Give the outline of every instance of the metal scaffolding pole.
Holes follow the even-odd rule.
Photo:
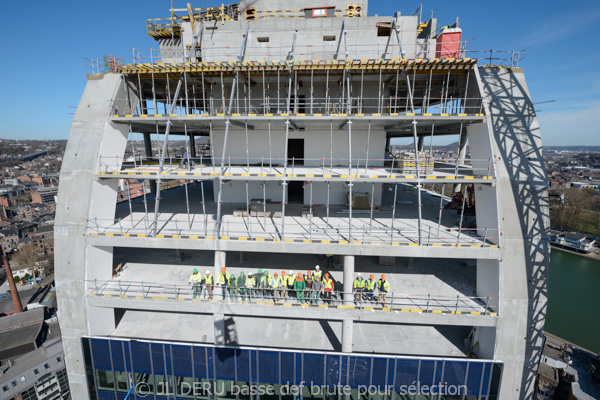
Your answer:
[[[445,184],[446,183],[442,184],[440,199],[440,204],[438,220],[438,225],[437,234],[439,240],[441,222],[443,210],[443,200],[445,189]]]
[[[349,236],[348,241],[351,245],[352,241],[352,223],[353,201],[353,191],[352,168],[352,148],[351,144],[352,138],[352,132],[351,128],[352,124],[352,120],[348,119],[348,151],[349,173],[349,185],[348,183],[349,191]]]
[[[394,230],[395,212],[396,210],[397,194],[397,183],[393,185],[395,186],[394,190],[394,194],[393,207],[392,214],[391,229],[390,244],[394,243],[393,242]],[[419,236],[419,245],[420,243],[420,234]]]
[[[332,175],[333,173],[333,127],[333,123],[331,119],[330,122],[330,171]]]
[[[281,240],[284,240],[285,226],[285,212],[287,185],[287,164],[288,160],[287,156],[288,150],[288,144],[289,128],[290,122],[288,118],[285,123],[285,132],[284,155],[284,169],[282,187],[282,213],[281,220],[282,218],[281,235]]]
[[[422,216],[421,191],[421,182],[419,166],[418,155],[417,119],[413,117],[413,134],[415,153],[416,174],[417,180],[417,192],[418,200],[417,198],[418,216],[418,244],[421,245],[422,234],[421,233]],[[413,92],[411,88],[410,78],[408,73],[405,73],[407,86],[407,96],[410,101],[411,112],[414,116],[414,112]],[[400,38],[399,29],[396,23],[395,17],[392,22],[392,23],[396,36],[400,53],[403,59],[405,55]]]
[[[371,122],[369,119],[368,124],[367,140],[366,149],[365,169],[365,174],[367,174],[368,165],[369,159],[369,152],[370,138],[371,126]]]
[[[370,211],[369,230],[369,234],[371,234],[373,217],[374,201],[374,188],[375,184],[373,181],[372,185],[371,198]]]
[[[269,151],[269,165],[270,173],[272,170],[272,151],[271,132],[271,122],[272,121],[268,120],[268,133]]]
[[[168,152],[168,141],[170,130],[172,123],[171,115],[174,112],[176,104],[186,74],[184,71],[180,76],[180,77],[172,102],[165,130],[165,135],[163,143],[163,150],[160,158],[159,169],[157,177],[157,190],[155,200],[154,221],[152,231],[153,236],[157,235],[158,227],[158,220],[161,196],[161,178],[164,167],[165,154]],[[193,43],[187,58],[189,58],[192,51],[194,51],[198,37],[197,33],[193,39]]]
[[[130,191],[129,180],[126,180],[126,186],[128,198],[129,208],[130,214],[131,228],[132,230],[134,226],[133,221],[133,214],[131,198]]]
[[[327,191],[326,210],[326,218],[327,216],[326,222],[328,226],[329,224],[329,215],[330,211],[329,207],[330,201],[330,183],[328,180],[327,185]]]
[[[207,231],[207,217],[206,213],[205,200],[204,185],[205,181],[200,181],[201,187],[202,206],[204,219],[204,223],[205,237],[208,236]]]
[[[209,136],[210,142],[211,158],[211,162],[213,169],[213,173],[215,169],[215,163],[214,142],[212,125],[212,121],[210,121],[209,124]]]
[[[264,230],[266,233],[266,217],[267,213],[266,206],[266,181],[263,181],[262,185],[263,189],[263,208]]]
[[[245,133],[246,147],[247,169],[247,173],[250,173],[249,164],[249,145],[248,128],[248,124],[246,119],[245,124]]]

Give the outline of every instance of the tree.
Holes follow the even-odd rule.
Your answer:
[[[40,259],[38,247],[34,243],[30,242],[20,247],[16,254],[12,257],[19,265],[24,267],[30,269],[31,275],[34,279],[35,284],[37,285],[35,269],[35,264]]]

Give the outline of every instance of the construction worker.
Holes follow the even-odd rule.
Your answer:
[[[296,297],[295,292],[295,283],[296,277],[295,279],[294,275],[292,270],[288,271],[288,275],[286,276],[287,290],[288,288],[287,295],[288,298],[292,298]]]
[[[264,280],[263,282],[263,276],[264,276],[262,268],[258,268],[258,273],[254,275],[255,280],[256,278],[257,285],[257,289],[255,289],[255,292],[257,296],[263,296],[263,290],[264,288],[265,290],[268,285],[268,281]]]
[[[360,303],[362,300],[363,294],[365,287],[365,281],[362,277],[361,273],[357,273],[357,277],[354,281],[353,285],[354,293],[354,299],[355,303]]]
[[[269,283],[269,289],[274,300],[274,302],[276,302],[278,297],[279,288],[281,287],[282,283],[277,273],[276,273],[270,278]]]
[[[247,279],[245,275],[244,271],[242,271],[237,279],[236,283],[237,289],[239,293],[241,296],[242,302],[244,302],[246,297],[247,290],[246,285],[247,287]]]
[[[313,279],[316,281],[322,281],[322,272],[320,269],[319,265],[316,265],[315,270],[312,275],[313,275]]]
[[[250,303],[255,295],[256,279],[251,273],[250,273],[246,279],[246,280],[245,284],[247,288],[247,292],[249,299]]]
[[[197,268],[194,268],[192,273],[189,279],[189,285],[193,284],[193,299],[197,299],[195,298],[200,296],[202,292],[202,277],[200,273],[198,272]]]
[[[213,292],[214,282],[213,277],[209,270],[206,270],[204,281],[205,286],[207,294],[208,294],[208,299],[211,300],[213,299]]]
[[[265,297],[265,298],[269,296],[269,289],[268,291],[270,277],[267,272],[268,271],[263,271],[260,275],[259,283],[259,287],[262,289],[259,292],[261,297]]]
[[[385,280],[385,275],[381,275],[381,279],[378,281],[377,286],[379,293],[379,302],[384,308],[385,306],[387,293],[390,291],[390,287],[389,283]]]
[[[304,291],[306,287],[305,281],[301,273],[298,273],[297,278],[295,279],[293,288],[295,291],[298,300],[301,304],[304,303]]]
[[[324,276],[323,282],[324,294],[325,302],[330,303],[331,303],[331,296],[334,289],[334,284],[333,280],[329,277],[329,273],[325,273]]]
[[[227,272],[225,267],[223,267],[220,274],[218,279],[219,279],[218,283],[221,285],[222,291],[223,300],[225,300],[226,296],[227,291],[228,292],[227,288],[228,278]]]
[[[230,274],[227,281],[227,286],[230,299],[231,300],[235,300],[237,296],[237,282],[235,277],[234,274]]]
[[[333,255],[331,254],[326,254],[326,257],[327,265],[329,269],[333,269]]]
[[[367,301],[373,302],[374,300],[374,291],[376,286],[376,282],[374,279],[374,275],[370,275],[369,279],[365,281],[365,296]]]
[[[323,282],[315,279],[312,283],[311,303],[314,304],[318,304],[318,301],[321,295],[324,293]]]
[[[305,292],[306,303],[310,303],[310,299],[312,298],[312,289],[313,281],[311,271],[307,271],[305,282],[306,289]]]

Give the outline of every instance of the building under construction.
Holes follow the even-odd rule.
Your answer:
[[[105,72],[91,74],[74,118],[62,168],[55,227],[56,282],[68,374],[73,399],[141,399],[140,384],[154,399],[179,398],[275,399],[349,397],[354,398],[531,399],[542,342],[549,258],[547,188],[538,123],[518,57],[476,59],[466,50],[458,23],[441,27],[435,18],[425,19],[419,10],[413,15],[368,16],[368,2],[243,0],[236,4],[206,9],[172,9],[165,19],[148,20],[148,34],[158,42],[159,50],[132,50],[132,60],[107,59]],[[254,273],[261,267],[271,275],[284,269],[304,274],[318,265],[334,279],[335,287],[331,301],[302,302],[292,297],[252,291],[245,301],[215,286],[213,296],[195,295],[187,281],[193,267],[218,277],[224,268],[235,275]],[[386,276],[391,289],[383,303],[352,293],[356,274]],[[139,197],[117,204],[119,189],[135,180],[143,185]],[[459,143],[452,156],[435,157],[431,144],[438,140]],[[399,157],[390,155],[390,139],[411,141],[411,151]],[[273,388],[274,392],[240,392],[239,388]],[[188,393],[196,383],[214,390]],[[198,151],[200,139],[209,141],[206,153]],[[172,142],[184,140],[185,146],[174,151]],[[301,388],[296,395],[287,392],[289,385]],[[453,201],[442,193],[457,193]],[[329,389],[317,393],[310,386]],[[143,140],[143,152],[135,145]]]

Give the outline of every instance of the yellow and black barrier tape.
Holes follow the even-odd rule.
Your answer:
[[[238,236],[220,236],[219,240],[240,241],[271,242],[300,243],[325,244],[350,244],[345,240],[313,239],[289,239],[269,238]],[[215,236],[191,235],[171,235],[157,234],[154,238],[165,239],[181,239],[204,240],[216,240]],[[422,246],[437,247],[451,247],[474,248],[480,247],[491,248],[498,248],[498,245],[490,244],[461,244],[439,243],[435,243]],[[104,233],[90,232],[89,236],[119,237],[142,238],[152,238],[152,236],[146,234],[122,233],[102,232]],[[353,241],[352,244],[357,245],[380,245],[403,246],[419,246],[419,243],[409,242],[404,243],[399,242],[395,242],[357,241]]]
[[[382,307],[346,305],[318,304],[293,303],[285,302],[262,301],[248,302],[248,304],[272,306],[295,307],[309,308],[309,307],[330,309],[351,310],[384,311],[391,312],[389,311],[399,312],[428,314],[457,315],[484,315],[498,317],[498,312],[466,311],[440,310],[434,309],[406,308]],[[221,303],[237,303],[242,304],[247,303],[240,300],[234,301],[214,300],[193,299],[178,297],[154,296],[131,296],[118,294],[114,294],[90,292],[87,296],[99,296],[111,298],[123,298],[155,300],[193,301],[198,302]]]

